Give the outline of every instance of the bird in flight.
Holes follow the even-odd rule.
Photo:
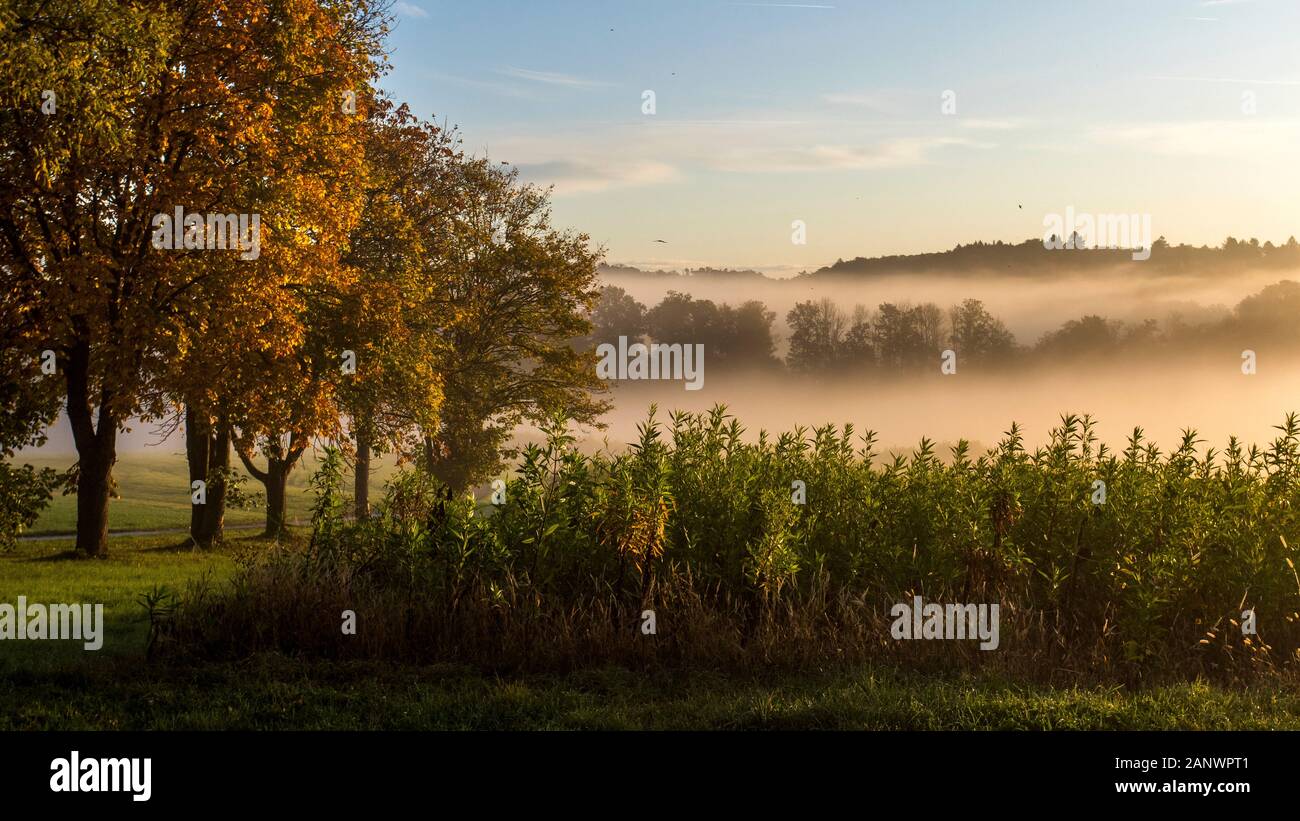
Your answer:
[[[653,242],[666,244],[668,243],[664,240],[660,239],[657,239]]]

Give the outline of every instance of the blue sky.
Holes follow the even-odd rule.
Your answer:
[[[386,89],[420,114],[459,125],[467,150],[516,164],[527,179],[554,186],[555,223],[584,231],[606,248],[608,260],[648,267],[748,266],[783,275],[854,256],[938,250],[978,239],[1016,241],[1041,235],[1046,213],[1150,213],[1154,230],[1174,242],[1217,243],[1230,233],[1279,242],[1300,229],[1300,2],[1285,0],[1000,1],[747,3],[700,1],[514,2],[407,0],[397,3]],[[807,244],[790,242],[794,219],[807,225]],[[645,90],[654,90],[656,112],[641,113]],[[942,112],[944,92],[955,93],[956,114]]]

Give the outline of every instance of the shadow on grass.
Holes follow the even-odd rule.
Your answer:
[[[46,563],[59,562],[82,561],[90,562],[98,560],[96,558],[88,556],[78,551],[74,548],[70,548],[53,554],[42,556],[29,557],[18,560],[23,563]]]
[[[190,538],[184,541],[144,548],[136,547],[129,550],[113,551],[111,544],[107,555],[100,557],[88,556],[72,547],[52,554],[22,558],[17,561],[28,563],[73,562],[82,561],[90,563],[99,561],[108,562],[129,557],[133,555],[155,553],[201,553],[206,552],[219,553],[222,548],[201,549]]]
[[[141,548],[136,552],[145,553],[217,553],[221,551],[221,545],[208,548],[203,548],[191,538],[187,537],[182,541],[145,548]]]
[[[276,544],[278,540],[266,536],[260,533],[235,538],[227,538],[213,545],[205,547],[188,538],[179,542],[138,549],[132,552],[142,554],[173,554],[222,555],[243,548],[269,547]],[[280,544],[292,544],[294,539],[279,540]]]

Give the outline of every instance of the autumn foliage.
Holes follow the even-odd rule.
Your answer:
[[[107,551],[108,506],[118,433],[135,418],[183,425],[191,480],[207,485],[207,502],[195,508],[190,531],[200,545],[220,539],[232,450],[266,488],[268,532],[284,527],[284,483],[303,453],[320,439],[335,440],[364,460],[377,450],[474,464],[458,478],[472,482],[495,458],[460,453],[460,440],[497,445],[502,429],[540,410],[541,399],[583,415],[598,409],[583,393],[593,382],[566,341],[585,332],[597,261],[585,236],[556,232],[548,225],[545,195],[460,150],[454,135],[416,117],[380,92],[388,17],[368,0],[16,0],[0,10],[0,276],[6,301],[0,331],[10,386],[45,398],[26,417],[48,422],[56,403],[64,404],[77,450],[78,550],[100,557]],[[159,218],[176,211],[201,215],[257,216],[258,253],[213,244],[211,227],[187,225],[183,247],[158,247]],[[467,434],[441,412],[453,389]],[[519,294],[505,314],[492,282]],[[57,377],[39,370],[43,351],[53,351]],[[518,389],[496,402],[502,387]]]

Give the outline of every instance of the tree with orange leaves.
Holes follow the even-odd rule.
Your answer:
[[[302,333],[293,347],[279,355],[261,355],[251,379],[238,386],[235,447],[246,470],[265,486],[267,498],[266,533],[277,536],[285,526],[287,480],[315,439],[345,440],[345,418],[357,443],[359,498],[364,508],[370,451],[409,450],[419,428],[435,423],[441,404],[442,329],[446,318],[433,313],[433,295],[442,287],[437,262],[441,225],[455,209],[446,171],[455,157],[449,138],[434,126],[418,122],[405,107],[368,99],[360,216],[343,246],[334,275],[301,292],[301,310],[280,319],[299,323]]]
[[[422,431],[438,424],[442,402],[442,367],[451,357],[445,330],[454,320],[440,296],[447,290],[449,275],[446,264],[451,229],[460,207],[460,168],[463,161],[453,134],[414,117],[405,105],[396,106],[385,100],[376,105],[367,142],[368,187],[364,217],[352,237],[346,261],[356,269],[363,286],[338,323],[355,346],[358,369],[354,379],[344,382],[341,404],[349,424],[355,458],[354,493],[356,516],[369,516],[369,475],[372,454],[394,453],[405,459],[418,452]]]
[[[118,430],[131,415],[158,413],[162,396],[190,394],[199,382],[176,365],[201,348],[217,359],[240,327],[257,329],[250,347],[273,359],[297,348],[304,334],[300,317],[303,291],[338,273],[335,257],[355,222],[360,126],[353,120],[331,116],[350,94],[361,94],[379,70],[384,23],[365,0],[15,0],[0,12],[0,48],[5,67],[0,86],[0,288],[26,300],[21,329],[7,345],[55,352],[67,391],[66,406],[77,450],[77,549],[91,556],[106,555],[108,503]],[[193,214],[259,214],[262,233],[256,260],[236,250],[198,250],[211,235],[207,225],[185,225],[183,248],[158,248],[158,217],[180,208]],[[248,363],[256,354],[242,351],[230,360]]]

